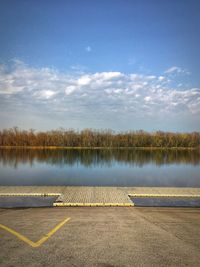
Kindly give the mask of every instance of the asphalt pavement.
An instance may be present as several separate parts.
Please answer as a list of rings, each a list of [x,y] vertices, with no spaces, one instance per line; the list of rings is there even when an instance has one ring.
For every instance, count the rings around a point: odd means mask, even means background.
[[[60,208],[38,208],[16,209],[0,209],[0,266],[30,266],[52,266],[103,267],[166,266],[200,266],[200,208],[181,208],[135,207],[66,207]]]

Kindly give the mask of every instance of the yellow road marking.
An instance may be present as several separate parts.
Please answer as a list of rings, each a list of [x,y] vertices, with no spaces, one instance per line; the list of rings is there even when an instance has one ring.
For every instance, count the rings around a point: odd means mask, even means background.
[[[72,206],[87,207],[91,206],[98,207],[108,207],[106,206],[111,207],[119,206],[118,207],[130,206],[134,206],[134,203],[106,203],[82,203],[78,202],[78,203],[69,202],[65,202],[59,203],[60,202],[57,202],[53,203],[53,206],[57,206],[61,207]]]
[[[23,235],[8,227],[4,225],[0,224],[0,228],[1,228],[9,232],[17,237],[21,240],[28,244],[29,245],[33,247],[38,247],[40,246],[46,241],[58,230],[66,223],[71,219],[69,218],[67,218],[64,220],[55,227],[47,234],[41,238],[41,239],[36,242],[34,242]]]
[[[130,197],[134,197],[149,198],[153,197],[152,198],[158,197],[159,198],[200,198],[200,194],[197,195],[193,194],[194,195],[190,194],[154,194],[148,193],[150,194],[143,194],[136,193],[132,194],[128,194],[129,196]]]
[[[46,197],[51,196],[59,196],[62,194],[58,193],[0,193],[0,197],[9,196],[14,196],[12,197],[17,196],[15,197],[20,196],[44,196],[42,197],[48,196]]]

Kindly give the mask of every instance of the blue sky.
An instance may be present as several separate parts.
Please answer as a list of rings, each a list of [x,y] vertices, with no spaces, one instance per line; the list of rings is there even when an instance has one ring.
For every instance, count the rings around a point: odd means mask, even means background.
[[[193,0],[167,0],[110,1],[82,1],[20,0],[16,1],[0,0],[0,104],[0,122],[1,128],[16,126],[27,129],[32,128],[39,130],[45,130],[59,127],[80,129],[85,128],[110,128],[117,130],[142,129],[152,131],[159,129],[169,131],[200,131],[200,61],[200,2]]]

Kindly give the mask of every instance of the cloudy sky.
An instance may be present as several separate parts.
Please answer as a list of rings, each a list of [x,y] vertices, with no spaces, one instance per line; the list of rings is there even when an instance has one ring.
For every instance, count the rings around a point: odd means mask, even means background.
[[[99,1],[89,0],[63,0],[58,1],[48,0],[20,0],[16,1],[6,0],[0,0],[0,129],[15,126],[25,129],[47,130],[61,127],[78,129],[89,128],[101,129],[110,128],[118,131],[143,129],[149,131],[159,130],[172,131],[200,131],[200,15],[200,2],[196,0],[131,0],[103,0]]]

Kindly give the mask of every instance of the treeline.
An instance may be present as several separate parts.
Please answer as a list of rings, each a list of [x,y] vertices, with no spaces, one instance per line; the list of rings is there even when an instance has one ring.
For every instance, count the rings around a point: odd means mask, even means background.
[[[0,132],[0,146],[21,146],[26,147],[28,146],[35,147],[39,146],[44,147],[49,147],[53,146],[60,147],[89,147],[93,148],[95,147],[112,148],[131,147],[129,148],[138,147],[154,147],[165,148],[192,147],[200,147],[200,132],[184,133],[179,133],[165,132],[159,131],[150,133],[141,130],[139,131],[130,131],[126,132],[116,133],[111,130],[95,130],[87,129],[80,131],[76,131],[72,129],[67,130],[63,129],[54,130],[43,132],[37,132],[32,129],[28,130],[21,130],[16,127],[9,129],[5,129]]]

